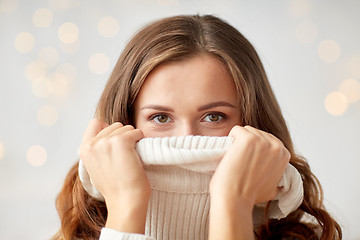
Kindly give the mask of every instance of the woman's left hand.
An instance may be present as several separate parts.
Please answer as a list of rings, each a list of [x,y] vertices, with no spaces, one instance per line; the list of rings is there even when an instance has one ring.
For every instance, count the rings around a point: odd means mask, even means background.
[[[290,158],[290,154],[281,141],[273,135],[249,126],[234,126],[228,136],[235,138],[231,146],[224,156],[213,176],[210,185],[210,195],[211,199],[210,212],[210,239],[217,239],[226,236],[224,239],[249,239],[253,235],[252,216],[252,211],[255,204],[268,201],[274,199],[278,192],[278,184],[285,170]],[[216,225],[221,224],[223,230],[219,232]]]

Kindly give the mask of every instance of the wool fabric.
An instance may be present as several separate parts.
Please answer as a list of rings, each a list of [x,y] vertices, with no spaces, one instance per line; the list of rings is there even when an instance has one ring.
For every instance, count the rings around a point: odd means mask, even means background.
[[[148,207],[145,234],[157,240],[168,239],[207,239],[208,233],[209,210],[210,206],[209,185],[212,176],[225,153],[232,143],[233,139],[229,137],[186,136],[178,137],[152,138],[145,138],[136,143],[136,149],[142,161],[151,186],[152,192]],[[303,200],[303,186],[300,173],[289,163],[278,185],[280,190],[277,196],[270,204],[269,217],[280,219],[285,217],[291,212],[297,209]],[[79,164],[79,176],[84,188],[90,195],[99,200],[104,201],[103,195],[92,185],[91,180],[81,160]],[[253,216],[254,225],[262,224],[265,204],[259,204],[254,207]]]

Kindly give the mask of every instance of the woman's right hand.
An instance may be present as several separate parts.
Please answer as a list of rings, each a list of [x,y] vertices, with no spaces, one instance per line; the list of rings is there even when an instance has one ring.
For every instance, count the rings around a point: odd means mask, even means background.
[[[124,232],[132,232],[143,233],[145,224],[147,207],[151,192],[150,185],[139,156],[135,149],[135,143],[144,137],[142,131],[129,125],[124,126],[118,122],[109,125],[97,119],[93,119],[89,124],[85,132],[79,151],[80,158],[88,172],[93,184],[101,193],[104,196],[108,211],[108,217],[106,226]]]

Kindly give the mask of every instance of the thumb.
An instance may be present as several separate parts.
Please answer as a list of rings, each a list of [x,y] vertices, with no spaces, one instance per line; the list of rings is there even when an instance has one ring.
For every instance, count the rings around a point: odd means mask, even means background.
[[[105,128],[109,126],[110,125],[98,119],[92,119],[88,125],[83,136],[83,142],[84,142],[94,137]]]

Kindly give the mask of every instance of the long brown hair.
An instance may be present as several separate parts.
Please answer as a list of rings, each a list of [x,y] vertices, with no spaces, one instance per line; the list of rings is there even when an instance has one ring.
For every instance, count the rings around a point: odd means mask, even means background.
[[[278,220],[266,218],[266,223],[253,230],[259,239],[278,239],[292,237],[299,239],[342,239],[342,233],[339,225],[324,208],[322,190],[318,180],[312,173],[308,164],[304,158],[295,154],[293,144],[279,106],[268,81],[262,64],[254,48],[245,37],[234,28],[219,18],[210,15],[202,16],[178,16],[166,18],[155,22],[142,29],[130,40],[120,57],[104,90],[96,110],[96,117],[108,123],[121,122],[125,124],[133,124],[133,112],[134,102],[139,91],[148,74],[157,66],[165,62],[182,60],[197,54],[208,54],[217,58],[225,65],[233,77],[238,93],[242,116],[242,125],[249,125],[273,134],[280,139],[291,153],[290,163],[297,168],[302,177],[304,188],[304,199],[300,207],[284,219]],[[76,163],[67,176],[63,187],[57,199],[56,204],[61,220],[61,228],[53,239],[98,239],[101,229],[105,224],[107,213],[105,204],[94,199],[84,191],[79,180]]]

